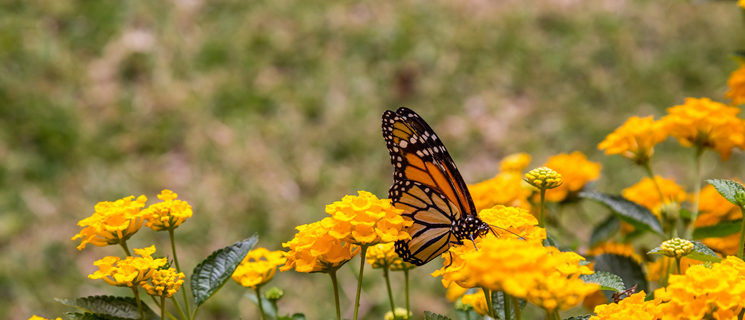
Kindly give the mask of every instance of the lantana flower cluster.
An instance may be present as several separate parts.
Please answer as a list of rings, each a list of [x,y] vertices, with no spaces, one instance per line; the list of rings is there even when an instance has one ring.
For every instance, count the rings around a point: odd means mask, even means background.
[[[265,248],[259,247],[248,252],[242,261],[232,274],[232,279],[244,287],[255,288],[269,282],[274,276],[278,267],[282,265],[286,262],[285,253],[282,251],[271,251]]]
[[[135,254],[141,257],[129,256],[123,259],[115,256],[108,256],[93,262],[100,269],[87,277],[93,279],[102,279],[108,283],[115,286],[135,287],[140,286],[152,277],[153,272],[167,264],[167,258],[153,258],[152,255],[156,250],[155,245],[140,249],[134,249]]]

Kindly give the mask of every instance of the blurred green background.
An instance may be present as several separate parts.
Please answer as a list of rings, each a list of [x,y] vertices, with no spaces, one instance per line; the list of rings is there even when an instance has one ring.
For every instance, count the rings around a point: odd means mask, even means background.
[[[182,265],[190,269],[211,251],[258,232],[261,246],[277,250],[294,235],[294,226],[323,218],[325,204],[362,189],[386,196],[392,171],[380,130],[380,114],[386,109],[405,105],[419,112],[442,137],[469,184],[495,175],[499,158],[512,152],[529,151],[536,167],[552,154],[579,150],[605,166],[597,187],[614,193],[636,181],[643,173],[619,157],[604,157],[595,145],[630,115],[657,115],[689,96],[723,99],[727,77],[737,66],[729,54],[745,44],[740,13],[734,2],[695,2],[675,0],[528,1],[310,1],[212,0],[132,1],[8,0],[0,2],[0,249],[0,319],[28,319],[33,313],[50,317],[68,310],[52,298],[97,294],[129,295],[129,291],[86,278],[98,257],[120,254],[118,247],[75,249],[76,222],[92,213],[95,202],[144,193],[153,201],[160,190],[169,187],[194,206],[195,216],[177,231]],[[286,289],[281,312],[305,312],[311,320],[333,317],[332,291],[326,275],[279,273],[272,284]],[[242,294],[247,292],[232,281],[199,311],[204,319],[254,319],[257,310]],[[437,262],[414,272],[415,291],[412,302],[417,315],[427,310],[453,315],[438,279],[429,276]],[[654,169],[686,184],[692,151],[669,141],[659,149]],[[362,309],[366,319],[381,318],[387,307],[379,270],[368,269]],[[713,153],[707,155],[706,175],[741,173],[742,154],[736,153],[723,169]],[[130,248],[156,244],[165,255],[168,236],[145,229],[132,238]],[[351,265],[341,271],[344,314],[350,317],[355,286]]]

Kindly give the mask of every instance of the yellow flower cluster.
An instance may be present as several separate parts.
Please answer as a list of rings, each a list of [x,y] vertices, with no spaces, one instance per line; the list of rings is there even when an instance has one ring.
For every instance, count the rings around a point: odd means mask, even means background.
[[[179,271],[178,274],[174,268],[164,269],[154,270],[149,281],[142,284],[142,286],[150,295],[154,296],[171,297],[180,289],[184,281],[185,275]]]
[[[388,199],[379,199],[370,192],[359,191],[357,196],[347,195],[342,199],[326,206],[326,213],[331,214],[331,220],[324,219],[325,225],[329,230],[329,234],[337,239],[359,245],[374,245],[378,243],[410,239],[410,235],[403,230],[414,222],[401,217],[403,210],[395,208]]]
[[[645,302],[646,293],[642,290],[641,292],[633,294],[617,303],[610,303],[596,306],[594,310],[595,315],[590,318],[590,320],[626,320],[630,319],[641,320],[653,320],[657,319],[655,315],[655,305],[653,301],[649,301]]]
[[[164,202],[157,203],[151,205],[143,211],[146,221],[146,226],[155,231],[169,230],[177,227],[193,215],[192,208],[186,201],[181,200],[177,200],[177,194],[165,188],[157,197]]]
[[[662,258],[652,261],[646,263],[647,275],[647,279],[650,281],[659,281],[663,276],[667,274],[669,269],[675,264],[675,259],[673,258],[663,256]],[[702,262],[697,260],[691,259],[686,257],[682,257],[680,261],[681,261],[681,273],[685,273],[687,269],[692,266],[702,264]]]
[[[515,206],[530,209],[530,203],[528,199],[532,193],[530,187],[526,185],[522,179],[521,171],[530,163],[531,157],[525,153],[510,154],[501,161],[500,166],[501,171],[493,178],[468,186],[469,192],[474,202],[475,208],[478,211],[498,205]]]
[[[82,239],[80,245],[76,248],[81,251],[89,243],[96,246],[103,246],[119,244],[126,240],[139,230],[144,221],[144,216],[141,210],[145,205],[147,199],[143,194],[136,199],[132,196],[126,197],[112,202],[108,201],[100,202],[95,205],[95,212],[89,217],[83,219],[78,222],[78,226],[84,228],[71,239],[73,240]]]
[[[561,252],[554,247],[545,247],[540,242],[515,239],[502,239],[494,237],[482,237],[478,243],[479,251],[453,252],[454,256],[458,255],[460,261],[454,261],[449,267],[436,271],[432,276],[443,275],[443,282],[454,281],[464,287],[481,287],[496,291],[501,290],[516,297],[521,298],[548,310],[563,310],[579,304],[584,298],[599,288],[598,284],[587,284],[578,277],[583,274],[593,273],[587,266],[580,266],[579,262],[585,259],[573,252]],[[468,246],[459,246],[450,249],[454,251]]]
[[[640,255],[636,253],[635,249],[630,244],[624,243],[608,242],[604,242],[597,245],[588,251],[584,254],[589,257],[597,256],[603,254],[612,254],[630,258],[639,264],[643,264],[643,260]]]
[[[546,191],[546,201],[553,202],[561,202],[581,191],[587,183],[598,178],[601,170],[601,164],[587,160],[586,156],[580,152],[576,151],[569,154],[563,153],[553,156],[543,165],[558,172],[563,178],[563,184],[556,188]]]
[[[661,122],[655,121],[652,116],[642,117],[632,116],[623,125],[610,134],[598,145],[598,149],[604,150],[606,155],[619,154],[632,160],[636,163],[641,164],[647,163],[653,154],[655,145],[663,141],[667,138],[667,134],[662,126]]]
[[[680,258],[687,255],[692,251],[694,246],[692,242],[684,239],[676,238],[664,241],[660,246],[660,252],[664,255],[670,257],[675,257]]]
[[[713,186],[707,185],[700,191],[699,208],[700,214],[695,223],[696,227],[712,226],[724,221],[730,221],[740,219],[742,214],[738,207],[728,201],[718,193]],[[740,233],[738,232],[727,236],[715,238],[706,238],[701,240],[704,244],[713,249],[728,255],[735,255],[738,250],[739,237]]]
[[[382,243],[369,247],[366,253],[366,259],[368,263],[372,265],[373,268],[387,268],[394,271],[414,268],[416,265],[406,262],[396,254],[393,241],[388,243]]]
[[[321,221],[295,227],[298,231],[292,240],[282,245],[290,250],[284,254],[287,260],[285,265],[279,268],[283,272],[294,268],[298,272],[326,272],[334,270],[353,258],[360,251],[359,247],[330,235],[330,230],[325,225],[333,224],[332,218],[325,218]]]
[[[286,261],[284,251],[273,251],[263,248],[256,248],[247,253],[247,254],[232,275],[232,279],[244,287],[255,288],[264,284],[270,281],[276,273],[277,267],[283,265]]]
[[[537,226],[539,221],[529,211],[521,208],[498,205],[494,207],[480,211],[478,215],[483,221],[490,225],[499,238],[520,238],[530,241],[543,241],[546,237],[546,229]]]
[[[141,257],[129,256],[124,259],[118,257],[110,256],[105,257],[94,262],[94,265],[100,269],[88,276],[91,279],[102,279],[111,285],[118,286],[136,287],[141,285],[152,277],[153,272],[167,264],[167,258],[160,258],[156,259],[152,257],[156,250],[155,245],[140,249],[134,249],[135,254]]]
[[[539,189],[551,189],[555,188],[559,186],[563,183],[563,179],[561,175],[552,169],[545,167],[541,167],[531,170],[524,175],[524,180],[531,185]]]
[[[717,151],[724,160],[729,157],[734,147],[741,147],[745,141],[745,127],[742,120],[736,116],[741,110],[735,107],[730,107],[721,103],[713,101],[707,98],[687,98],[684,104],[668,108],[668,114],[660,120],[668,133],[672,136],[676,137],[683,146],[698,146],[702,148],[711,148]]]
[[[659,176],[655,176],[655,181],[647,177],[630,187],[623,189],[621,194],[627,199],[637,203],[647,208],[654,213],[657,218],[661,219],[661,206],[665,203],[671,202],[678,203],[684,202],[688,195],[683,188],[670,179],[666,179]],[[655,185],[656,181],[664,197],[664,201],[660,199],[660,193]]]
[[[738,3],[738,4],[741,8],[745,9],[745,0],[739,0]]]
[[[725,95],[727,98],[731,99],[733,105],[740,105],[745,103],[745,63],[736,70],[732,72],[728,80],[728,86],[729,88]],[[741,0],[740,3],[745,9],[745,0]]]
[[[412,315],[404,308],[396,307],[395,310],[395,315],[393,312],[389,311],[384,315],[384,320],[395,320],[410,319]]]
[[[487,315],[489,311],[488,305],[484,294],[483,290],[480,289],[475,292],[470,294],[467,294],[461,297],[461,302],[464,304],[469,305],[473,307],[474,311],[481,315]]]
[[[27,320],[50,320],[52,319],[47,319],[39,316],[33,315],[32,316],[32,317]],[[53,320],[62,320],[62,318],[58,317],[55,319]]]

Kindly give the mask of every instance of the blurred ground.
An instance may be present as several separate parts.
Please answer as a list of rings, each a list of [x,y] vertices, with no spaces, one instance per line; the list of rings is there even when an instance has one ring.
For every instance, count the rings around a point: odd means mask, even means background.
[[[595,145],[629,115],[663,115],[665,108],[682,102],[686,96],[722,98],[728,74],[737,65],[728,55],[743,44],[741,16],[733,2],[644,1],[618,0],[592,1],[400,1],[394,2],[217,0],[129,1],[11,0],[0,3],[0,191],[0,319],[26,319],[32,314],[55,315],[66,310],[52,298],[94,294],[129,294],[84,277],[94,269],[91,262],[105,255],[119,254],[118,248],[89,248],[79,253],[70,239],[78,230],[76,222],[92,213],[94,203],[142,193],[153,199],[162,188],[171,188],[195,207],[195,217],[177,231],[182,263],[190,268],[211,251],[258,232],[263,246],[276,250],[294,234],[294,226],[322,218],[324,205],[363,188],[385,197],[392,173],[380,130],[380,116],[384,109],[405,105],[418,111],[442,137],[469,184],[495,175],[499,158],[518,150],[531,153],[537,166],[554,153],[580,150],[605,167],[597,188],[617,192],[642,175],[618,157],[604,157]],[[273,282],[288,292],[280,307],[283,312],[304,312],[312,319],[330,318],[334,306],[326,276],[280,273]],[[252,319],[257,311],[232,282],[199,312],[204,319]],[[416,311],[451,312],[438,279],[428,276],[435,264],[413,273],[416,291],[412,300]],[[659,172],[690,183],[686,170],[692,153],[668,141],[653,164]],[[385,313],[384,289],[374,270],[366,274],[368,303],[361,307],[371,320]],[[735,154],[725,169],[714,167],[716,158],[710,153],[706,170],[710,175],[741,172],[742,154]],[[346,313],[351,311],[355,283],[351,266],[341,272]],[[165,252],[166,236],[145,231],[133,237],[131,248],[158,242]]]

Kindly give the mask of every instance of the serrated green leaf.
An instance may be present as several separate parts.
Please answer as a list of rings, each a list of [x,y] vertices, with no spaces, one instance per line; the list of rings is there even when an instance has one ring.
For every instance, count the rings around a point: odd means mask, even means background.
[[[685,256],[688,258],[700,261],[709,262],[717,262],[721,260],[721,259],[714,251],[709,248],[704,244],[698,241],[693,241],[694,245],[692,252]]]
[[[428,311],[424,311],[424,315],[425,315],[424,319],[427,320],[451,320],[451,319],[445,316],[433,313]]]
[[[581,275],[580,279],[587,283],[595,283],[600,285],[602,290],[606,290],[611,291],[618,292],[622,291],[626,289],[622,279],[617,275],[608,272],[600,271],[596,271],[595,273],[586,275]]]
[[[259,237],[255,235],[250,238],[240,241],[230,246],[215,251],[195,268],[191,277],[191,287],[194,301],[197,306],[201,305],[223,286],[246,255],[255,245]]]
[[[595,267],[595,272],[599,272],[602,271],[617,275],[621,278],[626,287],[624,290],[629,288],[638,283],[638,289],[641,290],[648,291],[648,285],[646,279],[646,277],[640,264],[628,257],[612,254],[602,254],[594,257]]]
[[[614,215],[609,215],[606,219],[594,227],[591,234],[590,241],[590,247],[591,247],[612,237],[620,228],[620,220]]]
[[[565,320],[587,320],[593,315],[591,314],[588,314],[584,315],[574,316],[567,318],[563,319]]]
[[[494,309],[496,311],[498,319],[505,319],[504,310],[504,293],[500,291],[492,291],[492,301]],[[527,303],[524,299],[519,299],[520,309],[524,309]],[[515,314],[511,313],[510,319],[515,319]],[[510,310],[515,309],[511,305]]]
[[[91,313],[86,312],[84,313],[77,313],[69,312],[65,314],[65,319],[72,320],[122,320],[126,318],[121,318]]]
[[[120,319],[140,319],[140,317],[135,298],[131,297],[105,296],[91,296],[72,299],[63,299],[57,298],[56,301],[65,305],[77,308],[85,313],[90,313],[97,316],[107,316]],[[158,315],[143,302],[142,306],[145,319],[152,320],[161,319]]]
[[[262,307],[266,315],[272,318],[276,318],[277,316],[274,307],[268,299],[262,299]],[[254,305],[258,305],[258,300],[255,293],[256,292],[250,291],[245,294],[245,295],[248,299],[254,303]]]
[[[733,220],[721,222],[715,225],[711,226],[701,227],[694,229],[693,234],[693,239],[699,239],[710,238],[723,237],[731,235],[739,232],[741,228],[742,219],[737,220]]]
[[[713,186],[725,199],[734,204],[739,206],[745,204],[742,200],[738,201],[738,198],[741,199],[745,196],[745,188],[739,183],[732,180],[724,179],[708,179],[707,182]]]
[[[616,214],[619,219],[631,224],[638,229],[650,230],[658,234],[662,235],[663,233],[662,227],[656,217],[645,207],[617,195],[611,195],[598,192],[580,192],[579,197],[593,200],[603,204],[612,210]]]

